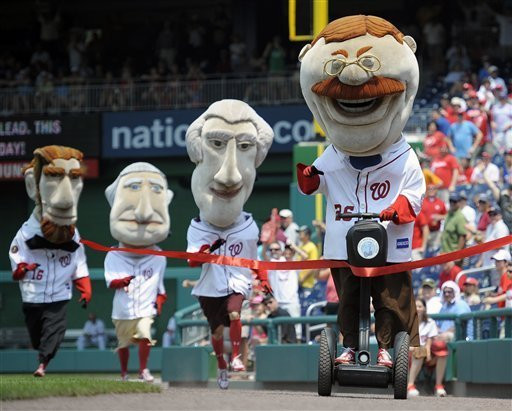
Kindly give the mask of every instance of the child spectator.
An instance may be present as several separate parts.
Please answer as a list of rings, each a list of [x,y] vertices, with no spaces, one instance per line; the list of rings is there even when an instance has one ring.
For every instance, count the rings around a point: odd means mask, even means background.
[[[467,277],[463,285],[463,298],[467,303],[470,307],[474,307],[478,308],[481,304],[481,300],[479,294],[479,290],[478,288],[479,284],[478,280],[472,277]]]
[[[438,330],[435,321],[428,317],[425,300],[420,299],[416,299],[416,309],[418,314],[419,324],[420,347],[415,347],[412,351],[411,365],[407,393],[407,397],[410,398],[418,396],[419,392],[415,386],[415,381],[423,365],[436,367],[436,381],[435,390],[436,396],[441,397],[446,396],[446,392],[442,383],[446,366],[448,352],[445,343],[439,342],[434,342],[434,338],[438,335]]]

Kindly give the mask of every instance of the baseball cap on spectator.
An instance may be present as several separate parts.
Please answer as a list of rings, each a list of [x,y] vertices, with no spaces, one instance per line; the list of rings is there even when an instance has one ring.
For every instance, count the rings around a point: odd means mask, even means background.
[[[263,302],[263,296],[261,295],[256,295],[250,300],[250,304],[253,305],[259,304]]]
[[[487,203],[489,203],[490,202],[488,196],[485,194],[483,193],[479,195],[478,202]]]
[[[501,216],[501,209],[498,207],[491,207],[488,211],[489,216],[494,216],[500,214]]]
[[[463,98],[457,97],[453,97],[450,101],[451,105],[454,106],[459,106],[458,113],[462,113],[466,111],[467,107],[466,103]]]
[[[511,261],[512,259],[512,257],[509,251],[507,250],[501,249],[493,255],[492,258],[493,259],[497,261]]]
[[[292,217],[293,215],[292,211],[288,209],[282,209],[281,211],[280,209],[279,215],[280,217],[285,218]]]
[[[436,287],[436,281],[431,278],[428,278],[424,279],[421,285],[421,287],[429,287],[433,289],[437,288]]]
[[[453,192],[452,192],[449,197],[449,201],[452,202],[457,202],[461,200],[459,193]]]
[[[508,150],[505,152],[505,155],[512,155],[512,149]]]
[[[474,285],[478,287],[479,283],[477,279],[472,277],[467,277],[465,281],[464,280],[464,285],[467,284]]]
[[[493,65],[492,65],[488,67],[487,71],[490,73],[497,72],[498,70],[497,66]]]
[[[462,199],[467,200],[468,198],[467,193],[463,190],[462,189],[459,193],[459,199]]]
[[[304,232],[310,235],[311,234],[311,230],[307,225],[303,225],[301,226],[295,231],[300,232]]]

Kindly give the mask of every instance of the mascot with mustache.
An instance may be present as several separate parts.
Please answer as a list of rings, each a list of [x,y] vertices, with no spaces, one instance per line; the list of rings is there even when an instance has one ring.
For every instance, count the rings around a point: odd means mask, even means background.
[[[30,217],[22,226],[11,244],[9,255],[13,272],[13,279],[19,282],[23,303],[23,312],[33,348],[39,350],[39,366],[33,374],[37,377],[44,377],[48,363],[55,356],[66,331],[66,306],[72,295],[72,282],[81,294],[80,300],[85,308],[92,295],[90,279],[83,246],[79,242],[80,238],[75,226],[77,219],[77,204],[83,185],[82,153],[76,149],[60,146],[46,146],[34,150],[34,158],[24,171],[25,182],[28,195],[36,205]]]
[[[415,57],[416,43],[412,38],[401,33],[394,25],[379,17],[359,15],[341,18],[328,24],[313,41],[302,49],[299,56],[301,62],[300,79],[303,96],[331,144],[312,165],[297,164],[297,174],[300,191],[308,195],[323,193],[327,200],[324,254],[325,259],[347,260],[346,235],[355,221],[340,219],[340,213],[361,212],[378,213],[387,233],[388,247],[387,264],[410,261],[413,229],[415,218],[420,209],[425,190],[425,183],[417,157],[402,134],[413,104],[419,81],[419,68]],[[409,332],[412,346],[419,346],[418,325],[410,271],[372,278],[371,293],[375,310],[376,336],[379,346],[377,366],[393,367],[392,359],[388,351],[393,345],[395,335],[400,331]],[[340,301],[338,316],[338,324],[344,337],[344,352],[334,361],[339,364],[354,364],[358,348],[359,280],[348,268],[337,268],[331,270]]]
[[[250,214],[242,210],[252,191],[256,175],[256,168],[261,165],[273,141],[273,130],[251,107],[242,101],[226,99],[214,103],[197,119],[190,125],[186,135],[187,150],[190,158],[196,165],[192,178],[192,193],[199,210],[199,216],[191,221],[187,234],[188,252],[201,252],[242,258],[257,259],[258,228]],[[231,370],[237,372],[246,370],[240,355],[241,334],[242,330],[240,316],[243,300],[250,297],[252,284],[252,271],[247,268],[204,263],[199,278],[191,293],[197,297],[210,326],[212,337],[211,342],[218,361],[218,384],[221,389],[227,389],[229,384],[226,361],[223,356],[224,352],[223,333],[225,326],[229,328],[232,352]],[[257,275],[263,288],[271,291],[266,272],[259,271]],[[200,266],[200,262],[188,261],[190,266]]]

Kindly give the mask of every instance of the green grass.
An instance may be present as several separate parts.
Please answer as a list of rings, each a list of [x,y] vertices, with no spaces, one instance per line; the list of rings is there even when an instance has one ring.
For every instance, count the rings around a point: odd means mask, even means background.
[[[159,393],[161,390],[159,384],[151,384],[134,381],[123,382],[115,379],[120,377],[100,375],[91,375],[81,376],[70,374],[64,374],[56,375],[48,374],[43,378],[36,378],[31,375],[0,375],[0,399],[3,401],[21,399],[27,399],[54,396],[88,396],[101,394],[120,393]]]

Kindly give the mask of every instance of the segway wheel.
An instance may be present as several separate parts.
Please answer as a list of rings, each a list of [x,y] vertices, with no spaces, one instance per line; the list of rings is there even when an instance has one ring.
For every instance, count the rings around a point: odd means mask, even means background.
[[[394,341],[394,350],[395,354],[394,356],[393,375],[394,397],[396,399],[407,399],[407,393],[408,375],[409,367],[409,337],[408,333],[402,331],[397,334]]]
[[[330,396],[332,388],[333,380],[333,375],[334,371],[333,368],[334,358],[329,348],[329,337],[328,333],[325,328],[321,333],[320,342],[319,354],[318,371],[318,394],[321,396]]]

